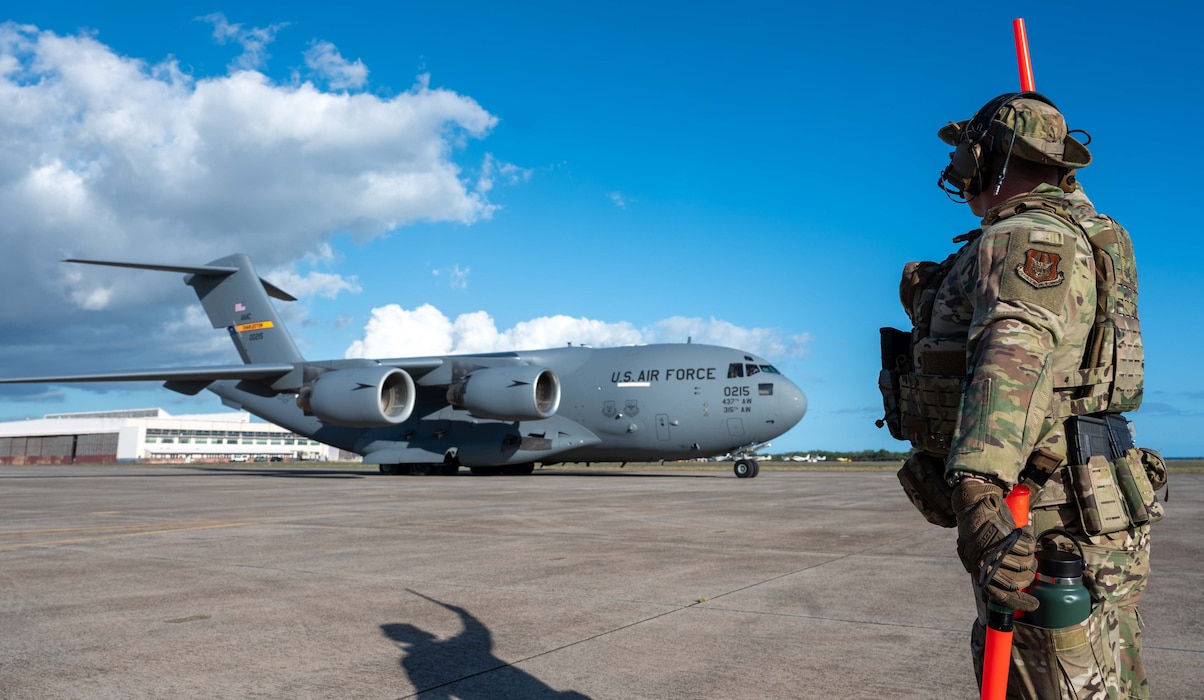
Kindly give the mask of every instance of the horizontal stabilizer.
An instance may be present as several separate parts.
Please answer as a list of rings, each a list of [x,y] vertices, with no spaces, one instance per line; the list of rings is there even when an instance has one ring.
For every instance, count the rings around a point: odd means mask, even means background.
[[[66,259],[62,262],[162,271],[211,277],[224,277],[239,272],[239,268],[231,266],[202,265],[198,266],[168,265],[114,261],[107,261],[76,259]],[[262,278],[258,279],[270,297],[285,301],[296,301],[296,298]]]

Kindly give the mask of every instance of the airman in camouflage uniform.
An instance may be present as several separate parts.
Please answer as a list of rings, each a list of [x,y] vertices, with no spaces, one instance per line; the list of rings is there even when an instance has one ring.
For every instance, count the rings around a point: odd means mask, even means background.
[[[1036,573],[1034,534],[1056,527],[1072,532],[1085,552],[1084,583],[1092,594],[1093,612],[1083,624],[1053,630],[1024,625],[1021,611],[1016,617],[1008,698],[1147,698],[1137,606],[1149,574],[1149,526],[1162,512],[1153,495],[1160,456],[1129,446],[1122,456],[1104,460],[1100,473],[1116,475],[1129,466],[1140,475],[1148,503],[1099,512],[1090,490],[1112,485],[1107,479],[1086,485],[1072,473],[1067,421],[1081,415],[1130,410],[1140,403],[1142,357],[1136,315],[1136,273],[1127,232],[1112,220],[1097,214],[1073,175],[1091,161],[1087,148],[1068,133],[1063,115],[1043,95],[1020,93],[997,97],[972,119],[942,127],[938,136],[957,149],[940,181],[944,190],[965,197],[982,226],[954,240],[964,245],[944,263],[910,263],[905,269],[900,297],[913,323],[909,354],[893,370],[895,393],[887,399],[887,421],[896,437],[912,440],[918,451],[899,474],[905,488],[930,521],[959,529],[958,554],[975,579],[995,547],[1007,552],[998,571],[982,586],[974,582],[980,612],[971,637],[975,666],[981,678],[987,602],[1019,611],[1035,610],[1038,601],[1024,592]],[[1017,528],[1003,501],[1004,494],[1021,481],[1033,489],[1031,521],[1008,551],[1003,541]],[[1127,300],[1115,314],[1115,284],[1100,293],[1102,277],[1121,278]],[[1100,343],[1122,348],[1094,365]],[[1120,524],[1110,528],[1095,525],[1101,519]]]

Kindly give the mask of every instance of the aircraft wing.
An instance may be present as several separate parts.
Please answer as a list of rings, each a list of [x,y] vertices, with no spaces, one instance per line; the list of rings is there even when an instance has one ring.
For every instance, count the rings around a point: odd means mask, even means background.
[[[206,382],[225,379],[268,379],[282,376],[294,370],[295,366],[291,363],[256,363],[254,364],[181,368],[166,368],[139,370],[113,371],[84,374],[12,378],[0,378],[0,384],[141,381]]]

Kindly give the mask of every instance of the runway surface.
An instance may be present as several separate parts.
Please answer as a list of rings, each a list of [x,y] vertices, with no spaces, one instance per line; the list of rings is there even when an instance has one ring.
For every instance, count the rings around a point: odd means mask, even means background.
[[[369,471],[268,468],[242,467],[0,467],[0,697],[9,698],[934,698],[975,698],[967,641],[974,603],[954,548],[955,532],[927,525],[904,497],[892,472],[764,472],[756,479],[737,479],[728,471],[540,470],[530,477],[386,477]],[[1203,474],[1174,474],[1167,518],[1154,529],[1152,582],[1141,605],[1153,698],[1191,698],[1204,686],[1204,637],[1197,620],[1204,609]]]

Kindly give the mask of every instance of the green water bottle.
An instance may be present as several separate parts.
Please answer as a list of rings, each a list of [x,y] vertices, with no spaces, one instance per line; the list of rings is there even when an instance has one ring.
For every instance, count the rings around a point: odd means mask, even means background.
[[[1042,532],[1037,538],[1038,547],[1042,539],[1052,535],[1063,535],[1076,545],[1078,553],[1053,549],[1037,550],[1037,572],[1034,582],[1026,591],[1040,602],[1038,610],[1024,614],[1023,622],[1034,626],[1053,629],[1067,627],[1081,623],[1087,619],[1091,611],[1091,596],[1082,581],[1085,562],[1081,547],[1071,534],[1058,528]]]

